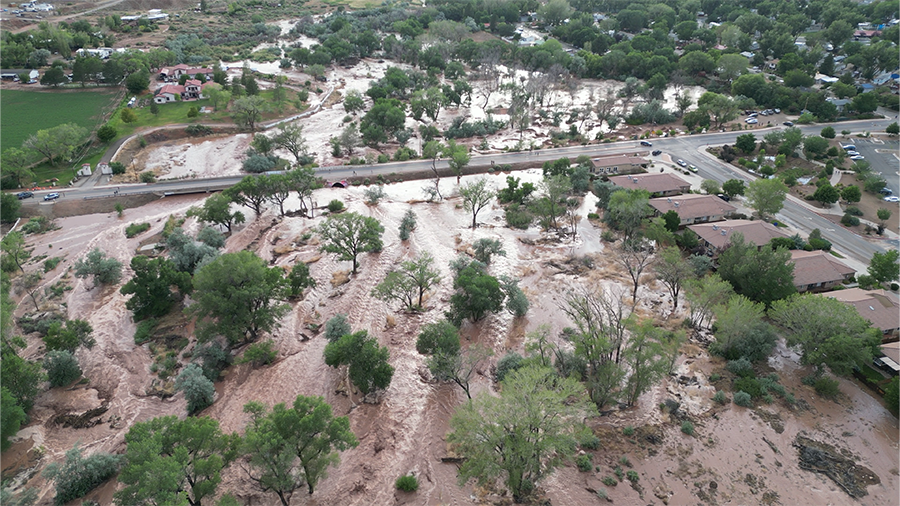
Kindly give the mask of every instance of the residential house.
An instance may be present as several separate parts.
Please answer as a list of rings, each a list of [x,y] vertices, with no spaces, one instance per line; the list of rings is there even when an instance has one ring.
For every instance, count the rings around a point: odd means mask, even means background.
[[[185,87],[177,84],[167,84],[156,90],[154,97],[154,103],[161,104],[170,102],[174,102],[181,98],[185,91]]]
[[[854,32],[853,36],[855,40],[859,40],[860,38],[867,39],[871,39],[872,37],[881,36],[881,30],[858,30]]]
[[[727,220],[715,223],[691,225],[687,227],[699,236],[701,244],[709,256],[716,257],[731,244],[731,239],[736,232],[743,235],[745,243],[752,243],[760,247],[767,245],[771,240],[777,237],[789,237],[789,235],[767,222],[756,220],[752,221],[746,220]]]
[[[690,192],[690,184],[679,177],[672,174],[664,173],[652,174],[628,175],[608,177],[609,181],[620,187],[628,189],[642,189],[648,191],[652,197],[665,197]]]
[[[897,341],[883,344],[879,347],[884,356],[875,358],[873,362],[877,366],[894,376],[900,375],[900,341]]]
[[[37,80],[40,76],[39,71],[34,69],[2,69],[0,72],[0,79],[13,80],[18,79],[20,74],[28,74],[30,80]]]
[[[200,98],[201,92],[201,81],[194,79],[190,79],[185,82],[182,98],[186,100],[195,100]]]
[[[822,293],[818,295],[834,298],[854,307],[860,315],[882,331],[884,335],[883,341],[895,340],[900,330],[900,303],[896,295],[887,293],[883,290],[864,290],[859,287]]]
[[[791,260],[794,265],[794,284],[798,292],[816,292],[832,290],[846,281],[850,280],[857,273],[854,269],[841,262],[826,251],[815,251],[791,250]]]
[[[591,172],[601,174],[626,174],[638,172],[643,172],[650,162],[641,157],[624,154],[615,154],[613,155],[606,155],[598,157],[592,159],[592,165]]]
[[[815,76],[815,80],[817,84],[830,84],[839,81],[839,78],[834,77],[825,75],[826,74],[817,73]]]
[[[713,195],[684,194],[675,196],[650,199],[649,203],[656,211],[658,216],[674,210],[681,220],[679,226],[683,227],[691,224],[712,222],[724,220],[736,211],[736,207]]]
[[[159,80],[178,79],[183,74],[191,67],[185,64],[179,64],[171,67],[165,67],[160,70],[159,76]]]
[[[838,113],[843,113],[846,105],[850,104],[851,100],[847,99],[826,98],[826,101],[832,103],[837,109]]]

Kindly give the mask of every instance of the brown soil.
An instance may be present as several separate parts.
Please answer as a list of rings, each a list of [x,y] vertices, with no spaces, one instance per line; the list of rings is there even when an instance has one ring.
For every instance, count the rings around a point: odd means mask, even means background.
[[[857,207],[864,213],[861,219],[865,219],[877,224],[879,221],[877,217],[877,210],[883,208],[890,210],[892,213],[886,224],[886,229],[896,232],[900,232],[900,211],[896,202],[886,202],[880,197],[870,193],[863,191],[860,202],[851,204],[841,204],[845,210],[849,205]],[[861,185],[856,179],[855,175],[846,173],[841,176],[840,184],[847,185]],[[848,227],[861,234],[865,233],[865,226],[861,225],[856,227]]]

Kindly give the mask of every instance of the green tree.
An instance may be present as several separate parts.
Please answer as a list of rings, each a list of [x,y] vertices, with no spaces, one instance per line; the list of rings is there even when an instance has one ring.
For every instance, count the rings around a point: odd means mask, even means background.
[[[673,312],[677,310],[679,297],[682,287],[686,282],[694,277],[694,270],[690,263],[682,257],[680,250],[676,247],[668,247],[659,252],[658,259],[654,266],[657,277],[666,287],[673,299]]]
[[[716,319],[716,340],[710,348],[713,352],[730,360],[735,360],[742,357],[752,362],[762,361],[768,358],[774,349],[778,338],[773,329],[764,319],[765,315],[765,305],[752,302],[749,298],[739,295],[735,295],[730,298],[726,304],[719,305],[714,308]]]
[[[40,80],[40,85],[58,87],[59,85],[69,82],[62,67],[55,66],[45,71]]]
[[[77,360],[70,351],[62,350],[56,350],[48,352],[43,362],[43,367],[47,372],[47,376],[50,383],[51,387],[57,387],[66,386],[70,384],[81,377],[82,371]]]
[[[453,382],[463,389],[468,399],[471,399],[470,383],[476,372],[483,366],[485,361],[494,354],[489,348],[478,344],[474,344],[463,350],[459,350],[450,353],[438,352],[429,357],[427,364],[432,376],[439,381],[446,382]]]
[[[277,327],[277,322],[288,310],[288,305],[278,303],[287,297],[287,282],[280,267],[267,267],[266,262],[249,250],[223,254],[200,268],[194,276],[194,303],[185,311],[198,318],[197,333],[202,342],[219,335],[226,337],[231,346],[256,341],[263,332],[270,332]]]
[[[11,182],[4,185],[4,188],[10,186],[17,188],[23,187],[27,183],[34,180],[34,174],[30,167],[34,161],[34,153],[28,150],[12,147],[4,150],[0,159],[0,167],[2,167],[2,180]],[[15,222],[14,213],[10,210],[8,215],[7,212],[0,213],[0,220]],[[6,207],[14,205],[11,203],[20,204],[13,194],[4,194],[13,199],[8,202],[4,198],[4,211],[7,211]],[[17,212],[18,207],[14,208]]]
[[[309,265],[299,260],[293,267],[287,277],[287,279],[290,285],[290,293],[291,297],[300,297],[305,289],[317,286],[317,282],[310,274]]]
[[[368,336],[368,332],[364,330],[351,334],[345,334],[336,341],[327,344],[324,351],[325,363],[331,367],[348,366],[348,376],[350,380],[360,391],[364,395],[379,389],[386,389],[389,385],[395,369],[388,363],[389,355],[389,348],[379,346],[376,339]]]
[[[235,122],[239,127],[246,128],[252,131],[264,113],[269,110],[268,104],[264,98],[258,95],[242,97],[235,100],[232,105],[232,115]]]
[[[488,314],[498,312],[503,308],[504,294],[497,279],[485,273],[481,264],[474,262],[461,269],[454,279],[454,286],[455,292],[451,297],[450,302],[451,308],[446,314],[449,320],[455,324],[460,324],[465,319],[470,319],[475,323]]]
[[[149,89],[149,73],[145,68],[136,72],[129,74],[125,80],[126,89],[133,95],[138,95]]]
[[[297,165],[303,165],[307,164],[310,157],[308,150],[308,146],[303,135],[303,126],[295,123],[284,123],[279,127],[279,131],[272,139],[274,147],[279,149],[283,149],[291,153],[294,157]]]
[[[187,403],[187,409],[188,415],[192,415],[204,409],[213,403],[215,395],[215,389],[212,381],[205,376],[201,367],[198,364],[192,363],[184,367],[176,378],[175,385],[175,390],[184,392]]]
[[[705,191],[709,195],[716,195],[721,192],[721,189],[718,182],[714,180],[710,179],[704,179],[701,183],[701,190]]]
[[[117,130],[108,124],[99,128],[96,135],[98,140],[102,142],[107,143],[114,139],[117,135]]]
[[[877,218],[879,219],[881,227],[884,227],[886,222],[891,218],[892,212],[885,208],[879,208],[876,212]]]
[[[425,293],[433,286],[441,281],[440,272],[434,267],[434,258],[427,252],[410,261],[404,261],[398,270],[390,271],[384,280],[372,290],[372,296],[386,301],[397,300],[403,303],[407,310],[421,310]]]
[[[824,205],[829,205],[837,202],[840,197],[840,193],[837,188],[826,182],[826,183],[818,187],[812,196],[813,200],[817,201]]]
[[[473,244],[474,255],[476,260],[486,265],[490,265],[491,259],[494,255],[502,256],[506,256],[506,253],[502,246],[502,244],[498,239],[486,238],[481,238],[476,240]]]
[[[353,262],[352,274],[356,274],[358,267],[358,257],[360,253],[381,251],[383,244],[381,238],[385,228],[375,218],[363,216],[353,212],[348,212],[329,216],[325,222],[316,229],[322,241],[321,251],[336,254],[339,260]]]
[[[120,118],[122,122],[128,124],[135,123],[138,119],[137,114],[131,109],[127,108],[120,111]]]
[[[360,121],[360,134],[367,145],[374,146],[388,141],[395,133],[403,128],[406,117],[402,103],[395,99],[380,98],[375,101],[373,106]]]
[[[862,193],[858,185],[849,185],[844,187],[841,191],[841,198],[848,202],[852,203],[859,202],[861,199]]]
[[[628,405],[635,405],[640,395],[645,392],[668,372],[669,362],[665,348],[666,330],[655,326],[650,318],[639,322],[628,324],[631,335],[624,353],[625,361],[630,370],[627,382],[625,399]]]
[[[471,158],[468,149],[465,145],[458,145],[451,138],[443,148],[443,156],[448,158],[448,165],[457,177],[457,182],[459,182],[462,172],[469,163]]]
[[[183,421],[174,416],[165,416],[134,424],[126,435],[125,465],[118,479],[127,486],[115,494],[118,503],[137,505],[170,504],[189,504],[193,506],[200,506],[205,498],[213,496],[221,480],[221,471],[239,456],[240,438],[235,434],[223,434],[217,421],[207,417],[189,417]]]
[[[218,111],[218,106],[221,105],[226,108],[231,99],[232,93],[224,88],[223,86],[217,83],[208,83],[204,88],[203,93],[208,97],[215,111]]]
[[[5,451],[9,449],[12,444],[9,439],[17,434],[21,426],[27,419],[26,413],[6,386],[3,386],[0,390],[0,451]]]
[[[830,139],[834,139],[836,135],[835,132],[834,128],[830,126],[825,126],[822,130],[820,134],[822,138]]]
[[[823,137],[817,136],[808,136],[803,140],[804,151],[808,157],[823,156],[828,149],[829,145],[828,140]]]
[[[878,103],[877,96],[871,93],[863,93],[854,97],[850,105],[853,110],[859,113],[868,113],[873,112],[877,109]]]
[[[121,277],[122,263],[113,258],[108,258],[105,253],[98,248],[95,248],[84,257],[75,262],[74,266],[75,270],[75,276],[81,278],[92,276],[95,284],[109,285],[116,284],[120,281]]]
[[[840,375],[848,375],[855,366],[868,363],[871,359],[871,349],[880,343],[880,331],[871,327],[868,321],[862,318],[854,307],[832,298],[808,294],[802,294],[774,302],[768,315],[784,332],[789,346],[797,346],[801,350],[801,364],[815,366],[818,377],[824,374],[826,365],[834,373]]]
[[[44,379],[44,375],[41,369],[41,364],[24,359],[18,355],[18,349],[25,349],[25,341],[20,338],[9,338],[9,330],[4,330],[2,342],[0,342],[0,382],[15,399],[17,403],[26,414],[30,410],[39,392],[38,388]],[[9,301],[8,287],[4,291],[4,299]]]
[[[325,327],[325,337],[330,342],[336,341],[341,337],[352,332],[351,326],[347,320],[347,315],[339,313],[327,321]]]
[[[229,196],[224,193],[217,193],[207,198],[201,207],[192,207],[188,210],[187,217],[195,217],[202,223],[211,223],[225,227],[230,233],[234,224],[244,223],[245,219],[244,215],[238,211],[232,212],[230,208],[233,201]]]
[[[309,494],[313,494],[317,483],[326,477],[327,468],[337,466],[339,462],[338,452],[356,447],[359,443],[350,429],[348,417],[333,417],[331,406],[320,397],[307,397],[299,395],[291,407],[281,404],[275,405],[270,413],[263,404],[254,402],[246,404],[243,410],[252,417],[247,427],[244,442],[244,449],[250,456],[252,466],[259,473],[250,477],[265,491],[271,490],[276,493],[284,506],[288,506],[292,492],[306,483]]]
[[[23,264],[30,257],[31,253],[26,247],[24,234],[20,231],[11,231],[4,236],[0,242],[0,250],[3,254],[3,258],[0,259],[0,263],[4,272],[12,272],[18,269],[25,273]]]
[[[756,211],[762,219],[766,219],[774,215],[782,209],[788,189],[781,179],[758,179],[751,182],[748,186],[746,191],[747,205]]]
[[[883,253],[878,252],[874,253],[867,270],[870,276],[878,283],[886,283],[896,281],[900,275],[900,253],[895,249],[890,249]]]
[[[892,123],[886,127],[885,132],[892,136],[900,134],[900,125],[898,125],[898,122],[894,122]]]
[[[459,193],[463,200],[463,206],[466,211],[472,213],[473,218],[472,225],[473,229],[477,227],[477,214],[492,201],[495,196],[494,192],[487,188],[487,180],[483,178],[477,180],[460,186]]]
[[[739,195],[744,195],[745,189],[744,183],[742,180],[734,179],[730,179],[723,184],[722,189],[724,194],[732,198]]]
[[[65,123],[49,129],[40,130],[26,138],[22,145],[24,150],[37,152],[44,156],[55,167],[62,161],[67,161],[74,151],[87,137],[87,130],[73,123]]]
[[[673,234],[677,231],[681,223],[681,219],[678,214],[676,210],[668,210],[662,217],[664,223],[665,229],[669,232]]]
[[[190,294],[192,287],[190,273],[177,271],[172,261],[161,257],[153,259],[139,254],[131,259],[131,268],[135,276],[125,284],[119,291],[124,295],[134,295],[126,303],[126,307],[133,312],[134,321],[143,320],[150,317],[160,317],[166,315],[181,296]],[[172,291],[172,287],[177,287],[179,296]]]
[[[753,243],[745,243],[743,235],[735,232],[731,238],[730,246],[719,257],[719,275],[733,286],[736,292],[755,302],[764,303],[768,308],[774,301],[782,299],[796,292],[793,282],[794,265],[790,260],[790,252],[785,248],[758,247]]]
[[[756,139],[755,135],[751,133],[740,135],[736,138],[735,147],[747,154],[752,153],[756,148]]]
[[[900,378],[895,376],[884,389],[885,392],[884,397],[885,401],[890,412],[896,417],[900,411]]]
[[[626,190],[613,192],[610,197],[605,219],[612,227],[623,232],[625,242],[629,242],[638,230],[645,216],[649,215],[649,193],[644,190]]]
[[[55,484],[54,504],[60,506],[82,497],[112,477],[117,473],[122,461],[122,456],[98,452],[86,457],[82,456],[82,451],[76,444],[72,449],[66,452],[65,460],[62,464],[55,462],[48,464],[44,470],[43,475]]]
[[[516,503],[522,503],[528,498],[540,481],[574,453],[576,446],[576,435],[584,418],[597,412],[586,399],[582,385],[574,379],[561,378],[550,368],[527,367],[508,374],[504,381],[500,397],[483,394],[458,408],[449,423],[453,432],[447,438],[455,452],[465,458],[457,473],[461,484],[473,477],[481,484],[492,484],[501,478]]]
[[[736,118],[738,113],[738,109],[733,99],[727,96],[711,92],[705,92],[698,101],[698,107],[708,112],[711,116],[717,127],[721,127],[721,125]],[[709,56],[704,53],[700,53],[707,57]],[[689,54],[699,53],[700,52],[694,52]]]
[[[344,107],[347,113],[354,114],[364,109],[365,105],[362,94],[356,90],[349,90],[344,99]]]

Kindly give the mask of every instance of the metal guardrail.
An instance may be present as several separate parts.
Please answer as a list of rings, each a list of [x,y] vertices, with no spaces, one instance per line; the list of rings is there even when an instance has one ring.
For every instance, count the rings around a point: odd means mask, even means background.
[[[86,196],[82,198],[85,200],[91,200],[112,198],[116,198],[124,196],[128,196],[148,194],[153,194],[158,192],[152,191],[142,191],[140,192],[132,192],[113,194],[109,195],[91,196]]]

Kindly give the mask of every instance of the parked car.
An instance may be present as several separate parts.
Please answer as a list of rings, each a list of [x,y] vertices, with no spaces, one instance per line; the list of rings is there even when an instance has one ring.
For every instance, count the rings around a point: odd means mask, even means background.
[[[864,160],[866,158],[862,155],[858,154],[856,155],[850,156],[850,159],[856,161],[860,160]]]
[[[746,120],[745,120],[747,124],[758,124],[758,120],[755,118],[750,118]]]
[[[58,199],[61,195],[58,193],[54,192],[48,194],[44,196],[44,201],[49,201]]]
[[[769,112],[765,110],[760,112],[760,115],[764,116],[768,116],[769,114]]]
[[[640,140],[640,145],[649,147],[652,146],[652,143],[648,141],[644,140],[642,140],[641,142]]]
[[[783,124],[783,125],[791,127],[795,124],[794,123],[790,121],[785,121]]]
[[[885,187],[878,191],[882,194],[885,195],[889,195],[893,194],[893,191],[889,188]]]
[[[20,200],[28,198],[32,198],[34,195],[32,192],[28,191],[23,191],[25,192],[20,192],[16,194],[17,198]]]
[[[847,150],[846,153],[849,156],[854,156],[859,155],[861,154],[857,151],[853,150]]]
[[[728,195],[720,193],[721,194],[717,194],[717,197],[727,202],[731,200],[731,199]]]
[[[843,149],[846,151],[852,150],[854,151],[856,150],[856,146],[851,144],[850,145],[846,145],[842,146],[842,150]]]
[[[755,118],[759,115],[758,114],[757,112],[753,112],[749,114],[750,118]]]
[[[900,197],[894,196],[887,196],[883,198],[884,201],[889,202],[900,202]]]
[[[687,163],[683,160],[682,159],[678,159],[676,163],[680,166],[683,167],[687,167]]]
[[[781,113],[781,109],[777,108],[776,109],[775,107],[774,112],[777,114]]]
[[[660,150],[655,150],[650,153],[654,156],[658,156],[662,154],[662,151]]]

